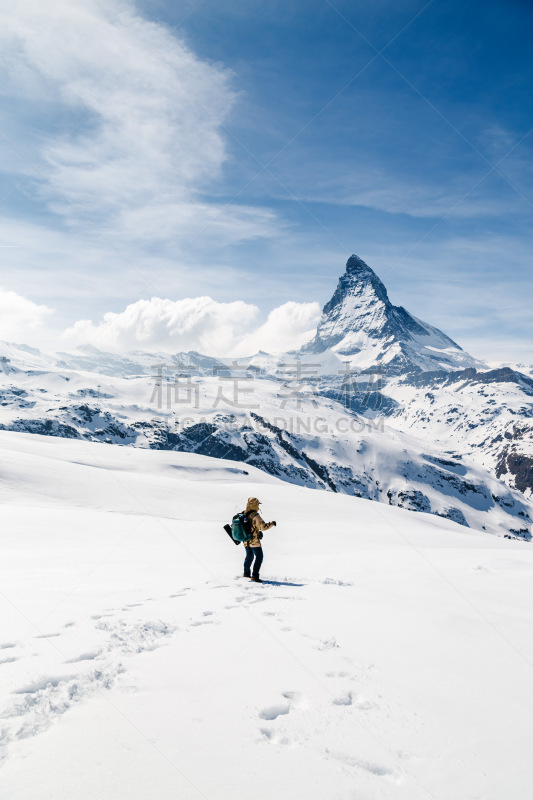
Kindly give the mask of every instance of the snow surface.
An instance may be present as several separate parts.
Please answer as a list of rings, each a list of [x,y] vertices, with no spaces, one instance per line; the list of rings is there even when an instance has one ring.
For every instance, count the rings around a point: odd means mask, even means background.
[[[445,519],[356,498],[289,485],[248,465],[186,453],[154,451],[0,431],[0,496],[2,515],[0,682],[1,797],[7,800],[93,800],[197,800],[347,799],[530,800],[533,781],[530,747],[533,719],[530,685],[533,662],[533,551],[528,543],[480,534]],[[261,497],[265,519],[277,518],[278,526],[265,534],[264,585],[253,584],[239,577],[244,549],[233,546],[221,527],[251,494]]]

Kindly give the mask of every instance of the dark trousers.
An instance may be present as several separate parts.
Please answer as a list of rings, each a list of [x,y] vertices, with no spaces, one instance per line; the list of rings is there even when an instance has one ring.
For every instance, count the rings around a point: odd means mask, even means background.
[[[244,574],[249,576],[251,569],[252,563],[254,560],[253,571],[253,577],[259,577],[259,572],[263,559],[263,554],[262,547],[246,547],[246,555],[244,563]]]

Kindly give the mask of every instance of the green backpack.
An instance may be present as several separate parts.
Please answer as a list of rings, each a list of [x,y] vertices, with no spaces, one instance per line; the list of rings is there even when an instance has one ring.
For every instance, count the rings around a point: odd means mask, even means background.
[[[240,512],[233,517],[231,527],[232,538],[237,542],[248,542],[253,538],[252,529],[252,518],[244,512]]]

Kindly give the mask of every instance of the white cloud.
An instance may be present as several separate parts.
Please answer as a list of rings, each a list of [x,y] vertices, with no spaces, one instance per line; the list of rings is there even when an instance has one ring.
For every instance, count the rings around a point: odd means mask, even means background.
[[[260,313],[257,306],[240,301],[222,303],[205,296],[174,301],[154,297],[150,300],[141,300],[128,306],[120,313],[107,312],[99,323],[81,319],[63,334],[67,346],[93,344],[100,349],[115,352],[126,352],[138,349],[172,352],[197,350],[206,354],[220,357],[250,355],[260,349],[270,352],[281,352],[298,347],[312,337],[319,314],[318,303],[300,303],[290,302],[272,310],[263,324],[259,322]]]
[[[298,348],[311,339],[314,335],[321,312],[318,302],[301,303],[293,302],[288,302],[270,311],[265,323],[245,336],[235,347],[235,351],[240,355],[249,355],[261,350],[272,353],[279,353]]]
[[[208,297],[188,298],[176,301],[154,297],[150,300],[141,300],[127,306],[123,312],[117,313],[109,312],[104,315],[102,322],[96,324],[87,320],[80,320],[64,334],[69,343],[91,343],[104,350],[125,352],[139,348],[149,350],[181,351],[194,349],[213,355],[226,355],[231,349],[241,330],[246,330],[254,321],[260,310],[256,306],[239,301],[228,303],[219,303]]]
[[[96,225],[100,231],[122,234],[141,241],[167,239],[178,236],[192,237],[213,224],[216,233],[229,242],[274,234],[273,215],[269,210],[235,206],[206,205],[199,194],[218,176],[227,157],[222,127],[235,100],[228,69],[200,60],[184,43],[162,25],[142,19],[128,0],[49,0],[45,5],[39,0],[7,0],[3,3],[0,41],[4,54],[1,63],[11,91],[34,103],[38,97],[77,117],[76,125],[63,125],[61,132],[43,131],[37,161],[42,196],[53,210],[72,222]]]
[[[44,305],[39,305],[12,291],[7,291],[0,288],[0,340],[13,340],[18,342],[27,341],[34,341],[48,316],[53,313],[53,310]]]

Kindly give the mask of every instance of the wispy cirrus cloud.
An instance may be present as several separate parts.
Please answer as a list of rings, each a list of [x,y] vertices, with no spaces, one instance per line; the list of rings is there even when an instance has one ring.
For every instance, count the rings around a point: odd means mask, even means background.
[[[465,221],[496,218],[506,215],[510,217],[530,213],[531,207],[522,195],[521,183],[524,171],[530,169],[530,155],[511,155],[498,166],[498,158],[494,157],[495,170],[488,164],[476,165],[476,169],[462,175],[444,176],[405,174],[389,165],[377,162],[372,165],[371,159],[348,169],[343,161],[331,161],[329,155],[316,165],[312,173],[302,165],[291,164],[289,182],[297,202],[323,204],[335,207],[357,207],[387,214],[432,220],[446,218]],[[271,197],[283,197],[279,186],[273,180]]]
[[[7,0],[4,5],[0,42],[3,54],[0,64],[6,90],[30,107],[45,101],[68,124],[44,126],[25,140],[14,142],[16,168],[32,176],[38,196],[57,214],[72,224],[96,226],[103,233],[122,236],[144,243],[174,240],[173,245],[204,234],[219,236],[222,244],[275,234],[275,216],[269,209],[207,202],[202,194],[220,174],[227,156],[223,127],[236,99],[229,70],[198,58],[184,42],[164,26],[141,18],[129,0],[51,0],[45,5],[35,0],[20,3]]]

